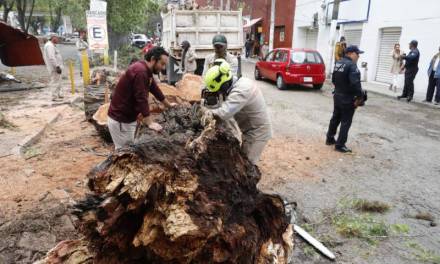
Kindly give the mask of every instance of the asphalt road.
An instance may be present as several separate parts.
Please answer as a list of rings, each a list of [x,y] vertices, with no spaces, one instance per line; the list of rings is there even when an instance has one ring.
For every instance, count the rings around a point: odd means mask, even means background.
[[[320,166],[310,169],[306,174],[313,174],[315,181],[301,179],[289,180],[276,184],[271,184],[261,187],[281,194],[291,201],[297,202],[298,210],[301,214],[300,223],[309,222],[314,228],[313,233],[320,238],[330,236],[335,245],[329,246],[338,256],[337,263],[388,263],[440,263],[440,228],[430,226],[427,221],[413,219],[409,216],[422,212],[431,214],[436,219],[440,219],[440,110],[398,101],[394,99],[371,94],[366,106],[356,111],[347,144],[354,152],[351,156],[335,152],[323,143],[333,108],[331,89],[327,84],[320,92],[307,87],[294,87],[284,91],[278,91],[274,83],[262,80],[257,82],[263,93],[271,115],[276,139],[293,138],[307,142],[311,147],[306,146],[301,154],[319,159]],[[344,201],[358,198],[381,201],[392,206],[387,214],[374,215],[375,219],[391,224],[397,224],[409,227],[409,234],[401,234],[382,239],[375,246],[360,239],[346,239],[334,234],[335,226],[325,217],[335,215]],[[305,254],[297,248],[294,263],[328,263],[323,257]],[[254,64],[245,61],[243,68],[244,76],[253,79]],[[320,155],[316,153],[327,153],[331,155]],[[424,252],[428,257],[420,257]]]

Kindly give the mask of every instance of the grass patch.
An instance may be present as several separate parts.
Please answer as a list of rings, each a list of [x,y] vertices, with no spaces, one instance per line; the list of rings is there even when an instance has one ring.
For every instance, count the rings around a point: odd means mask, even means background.
[[[387,237],[389,233],[389,226],[382,221],[378,221],[369,215],[352,215],[342,214],[333,218],[333,223],[336,228],[336,231],[343,236],[349,238],[358,238],[367,240],[369,242],[373,243],[379,238]]]
[[[34,147],[30,147],[25,150],[24,157],[27,160],[33,158],[40,155],[45,154],[39,149]]]
[[[388,211],[389,211],[390,207],[388,204],[378,201],[370,201],[363,199],[358,199],[353,201],[353,208],[358,211],[363,212],[380,213],[384,213]]]
[[[408,225],[404,224],[393,224],[390,226],[393,233],[398,234],[408,234],[410,229]]]
[[[426,249],[417,243],[413,242],[409,242],[408,244],[407,242],[407,246],[413,249],[413,254],[415,258],[419,261],[427,263],[438,264],[440,264],[440,255],[437,255],[434,251]]]
[[[389,224],[376,218],[374,213],[384,213],[390,211],[390,206],[385,203],[377,201],[370,201],[363,199],[343,199],[339,201],[339,213],[332,217],[332,223],[338,233],[347,238],[357,238],[365,240],[373,245],[380,239],[387,238],[392,234],[405,234],[409,233],[409,226],[404,224]]]
[[[18,127],[13,123],[6,119],[6,118],[0,111],[0,128],[4,128],[12,130],[16,130]]]
[[[308,257],[313,258],[319,255],[317,254],[319,253],[317,253],[315,248],[309,245],[305,245],[303,249],[303,251],[304,255]]]

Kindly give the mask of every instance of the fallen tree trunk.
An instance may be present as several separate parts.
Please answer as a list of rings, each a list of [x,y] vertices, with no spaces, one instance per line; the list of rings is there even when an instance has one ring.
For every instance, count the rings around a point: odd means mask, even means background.
[[[88,186],[93,193],[76,205],[80,233],[84,235],[84,240],[67,242],[51,251],[42,263],[162,263],[288,263],[293,249],[293,232],[282,201],[279,197],[262,193],[256,186],[260,178],[260,172],[242,153],[237,140],[223,121],[211,119],[203,126],[201,120],[202,111],[198,105],[177,107],[163,112],[158,119],[165,129],[160,133],[142,128],[141,134],[133,146],[118,151],[90,172]],[[84,262],[71,262],[82,258]],[[85,244],[89,251],[84,251]]]

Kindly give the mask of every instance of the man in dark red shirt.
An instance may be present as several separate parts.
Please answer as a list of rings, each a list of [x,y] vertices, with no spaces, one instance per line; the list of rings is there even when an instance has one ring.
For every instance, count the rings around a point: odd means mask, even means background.
[[[164,69],[168,60],[168,53],[161,47],[153,47],[145,56],[145,60],[138,61],[129,66],[126,72],[120,79],[112,96],[108,114],[108,125],[116,150],[128,144],[133,143],[137,124],[142,123],[152,129],[158,131],[162,130],[161,126],[152,120],[149,111],[148,97],[150,92],[167,107],[171,107],[175,105],[168,102],[160,89],[154,80],[153,75],[158,73]]]

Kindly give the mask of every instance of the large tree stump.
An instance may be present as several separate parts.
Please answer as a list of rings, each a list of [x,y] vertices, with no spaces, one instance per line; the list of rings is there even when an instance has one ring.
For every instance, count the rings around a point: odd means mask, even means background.
[[[238,142],[224,122],[215,119],[207,120],[204,127],[200,121],[203,112],[198,105],[177,107],[163,112],[158,119],[165,129],[160,133],[145,129],[141,130],[141,135],[132,146],[116,152],[92,170],[88,175],[91,194],[84,200],[77,204],[75,213],[78,218],[79,230],[84,236],[83,242],[70,242],[72,249],[61,245],[62,253],[55,248],[42,263],[74,263],[71,256],[85,261],[78,263],[91,263],[91,255],[94,263],[288,263],[293,247],[291,225],[286,215],[283,201],[279,197],[262,193],[256,187],[261,173],[242,153]],[[84,245],[88,245],[88,251],[84,252]]]

